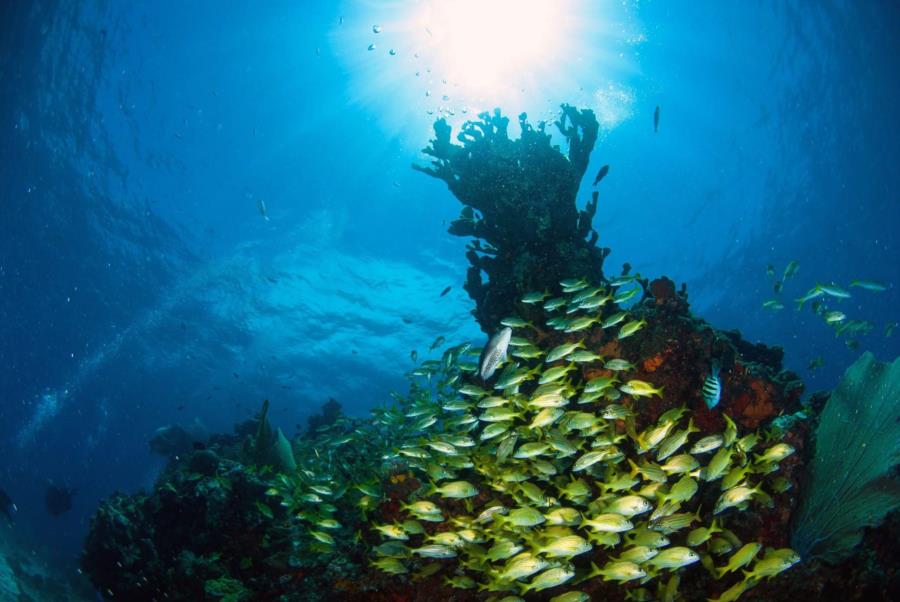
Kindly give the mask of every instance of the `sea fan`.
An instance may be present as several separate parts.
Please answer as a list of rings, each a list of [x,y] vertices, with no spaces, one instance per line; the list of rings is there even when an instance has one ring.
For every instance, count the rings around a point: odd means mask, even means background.
[[[866,352],[848,370],[824,407],[816,434],[816,450],[805,495],[801,502],[792,540],[793,547],[805,558],[817,557],[833,563],[848,555],[861,539],[863,528],[879,524],[888,512],[900,506],[900,484],[893,471],[900,458],[900,357],[890,364],[877,362],[871,353]]]

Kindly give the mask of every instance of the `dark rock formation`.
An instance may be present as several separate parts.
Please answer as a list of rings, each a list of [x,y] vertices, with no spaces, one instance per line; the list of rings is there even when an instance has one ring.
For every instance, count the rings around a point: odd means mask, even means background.
[[[336,400],[331,398],[322,405],[319,413],[311,416],[307,420],[308,427],[306,434],[307,437],[313,437],[321,430],[335,423],[342,415],[342,405]]]
[[[431,166],[414,168],[446,182],[450,190],[464,206],[459,218],[452,222],[449,229],[451,234],[476,238],[468,247],[467,257],[470,263],[465,288],[477,305],[473,313],[484,331],[494,331],[501,319],[510,313],[523,293],[535,290],[558,290],[560,279],[585,276],[595,281],[602,281],[602,261],[609,251],[596,246],[598,235],[591,224],[598,202],[597,191],[584,210],[577,210],[575,199],[600,127],[593,112],[563,105],[561,118],[555,124],[568,142],[567,155],[551,144],[543,122],[533,128],[524,113],[518,117],[522,133],[519,139],[511,141],[507,132],[509,119],[497,110],[479,115],[479,120],[466,123],[457,137],[459,144],[451,142],[451,128],[442,118],[434,124],[435,138],[423,152],[434,158]]]

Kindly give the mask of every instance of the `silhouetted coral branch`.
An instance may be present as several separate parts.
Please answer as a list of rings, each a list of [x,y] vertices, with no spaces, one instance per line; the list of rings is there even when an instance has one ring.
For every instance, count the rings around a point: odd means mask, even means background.
[[[442,118],[434,123],[435,137],[423,152],[434,159],[430,166],[412,166],[417,170],[443,180],[464,206],[459,217],[450,224],[449,231],[453,235],[474,237],[485,243],[470,245],[467,255],[470,265],[465,288],[478,307],[473,312],[484,330],[492,331],[524,292],[531,290],[556,289],[560,279],[576,275],[602,280],[602,263],[609,250],[595,247],[598,237],[591,224],[597,209],[598,199],[596,194],[582,212],[576,208],[576,195],[597,136],[599,126],[593,112],[563,105],[561,118],[555,123],[569,145],[567,156],[554,146],[543,122],[533,128],[524,113],[518,117],[522,136],[512,141],[508,134],[509,119],[497,109],[463,125],[455,143],[451,141],[451,128]]]

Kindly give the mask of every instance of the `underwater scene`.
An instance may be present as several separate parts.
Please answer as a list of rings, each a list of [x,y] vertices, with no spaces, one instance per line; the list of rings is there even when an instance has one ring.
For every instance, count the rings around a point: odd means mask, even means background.
[[[0,602],[277,602],[886,601],[900,598],[900,5],[890,1],[392,0],[213,1],[11,0],[0,3],[0,465]]]

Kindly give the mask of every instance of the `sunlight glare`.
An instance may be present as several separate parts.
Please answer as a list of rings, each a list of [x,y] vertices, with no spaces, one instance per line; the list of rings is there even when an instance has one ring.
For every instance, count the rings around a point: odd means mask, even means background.
[[[566,2],[542,0],[458,0],[454,2],[431,2],[423,12],[422,27],[432,35],[434,44],[439,49],[436,58],[449,78],[479,96],[490,96],[499,84],[508,82],[522,70],[534,70],[551,65],[557,58],[557,54],[568,33],[561,27],[566,22],[558,16],[566,13]]]
[[[347,0],[347,17],[333,32],[334,47],[347,66],[352,79],[349,88],[353,101],[373,112],[381,126],[393,134],[415,132],[409,137],[417,145],[429,136],[434,119],[443,118],[455,128],[483,112],[500,106],[508,116],[526,112],[533,123],[556,119],[561,101],[592,108],[602,104],[602,124],[611,128],[626,119],[633,96],[622,78],[633,72],[630,62],[636,45],[628,42],[642,34],[626,9],[614,3],[593,3],[586,0],[422,0],[412,3],[405,0]],[[513,119],[512,134],[518,125]]]

